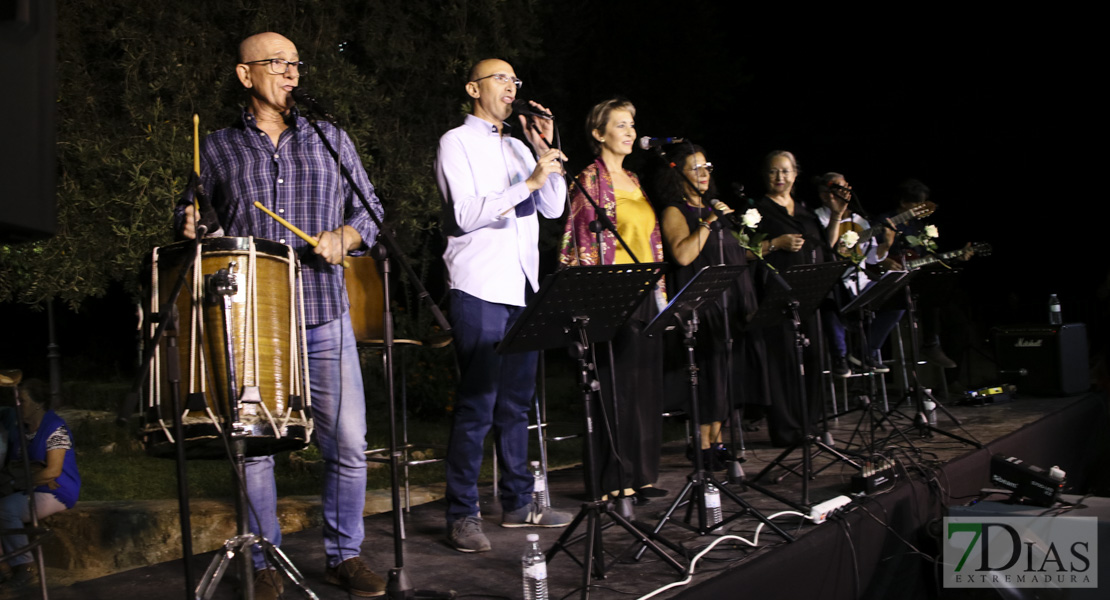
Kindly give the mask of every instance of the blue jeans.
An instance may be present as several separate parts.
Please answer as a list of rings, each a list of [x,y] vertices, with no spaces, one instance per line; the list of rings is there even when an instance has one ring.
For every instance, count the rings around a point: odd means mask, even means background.
[[[888,336],[901,319],[905,310],[881,310],[875,312],[868,333],[868,355],[875,356],[880,351]],[[834,355],[840,357],[846,356],[848,352],[845,327],[837,311],[823,308],[821,317],[824,323],[829,346]]]
[[[322,497],[324,546],[329,568],[360,555],[364,532],[363,515],[366,487],[366,425],[365,398],[358,352],[348,313],[333,321],[307,330],[307,346],[312,408],[316,441],[325,462],[324,483]],[[277,497],[273,471],[273,456],[247,458],[246,473],[248,495],[261,523],[250,513],[250,528],[278,546],[281,542],[281,533],[276,514]],[[252,552],[255,569],[267,567],[257,545]]]
[[[0,529],[14,530],[23,528],[25,524],[30,522],[30,510],[28,496],[20,491],[4,497],[0,500]],[[34,492],[34,498],[36,505],[36,515],[39,520],[56,513],[66,510],[66,506],[59,501],[52,493],[42,492]],[[27,545],[28,541],[26,534],[5,534],[2,539],[3,554],[6,554]],[[12,557],[6,562],[13,567],[29,563],[33,560],[31,553],[24,553]]]
[[[534,390],[538,356],[536,352],[498,354],[495,348],[525,308],[487,302],[458,290],[450,290],[450,320],[454,333],[455,347],[461,375],[456,395],[453,425],[448,445],[446,467],[447,523],[479,513],[477,482],[482,461],[484,440],[492,427],[497,445],[499,463],[503,469],[499,486],[502,508],[508,512],[531,502],[534,480],[527,467],[529,411]]]

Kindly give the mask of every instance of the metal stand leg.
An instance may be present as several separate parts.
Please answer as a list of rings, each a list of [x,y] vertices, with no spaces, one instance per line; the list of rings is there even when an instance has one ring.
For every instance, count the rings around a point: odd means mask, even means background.
[[[273,564],[300,589],[310,599],[319,600],[313,591],[307,587],[303,576],[281,550],[265,539],[250,533],[235,536],[226,541],[222,549],[213,559],[196,589],[196,597],[205,600],[210,600],[228,567],[235,558],[250,562],[250,548],[256,544],[260,546],[269,564]]]

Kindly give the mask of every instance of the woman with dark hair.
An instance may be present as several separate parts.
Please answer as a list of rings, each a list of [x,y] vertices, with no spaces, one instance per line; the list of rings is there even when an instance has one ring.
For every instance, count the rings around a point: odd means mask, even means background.
[[[10,485],[19,491],[6,490],[0,500],[0,529],[21,529],[25,523],[30,521],[30,500],[35,503],[36,517],[41,518],[72,508],[78,499],[81,483],[76,464],[73,440],[64,420],[51,410],[46,384],[38,380],[27,380],[20,386],[21,418],[17,420],[22,425],[9,432],[8,471],[5,486]],[[34,578],[31,555],[23,553],[9,559],[12,581],[26,583]],[[23,461],[18,436],[21,431],[26,435],[28,456],[32,470],[30,477],[33,493],[29,494],[24,487],[26,476],[23,472]],[[23,534],[9,534],[2,537],[3,552],[7,554],[27,545],[27,537]]]
[[[744,404],[764,405],[768,404],[767,377],[762,336],[758,333],[742,334],[739,328],[747,316],[756,310],[757,302],[750,270],[745,270],[723,300],[727,301],[729,323],[735,337],[732,360],[732,393],[729,395],[729,376],[722,299],[703,306],[699,312],[700,332],[696,354],[699,370],[698,403],[703,464],[712,469],[722,468],[729,456],[721,443],[721,425],[733,407],[741,408]],[[663,235],[671,260],[676,266],[669,277],[670,293],[675,295],[704,267],[712,265],[747,265],[748,257],[736,237],[728,219],[720,219],[709,205],[710,200],[716,198],[716,187],[711,175],[713,167],[707,160],[703,148],[692,144],[682,144],[667,153],[668,166],[659,171],[656,182],[658,191],[665,206],[662,212]],[[723,213],[732,213],[732,209],[718,203]],[[672,361],[671,373],[676,374],[676,361]],[[765,249],[773,242],[766,240],[761,243]],[[682,394],[685,399],[688,388],[684,384]],[[685,354],[679,360],[685,364]]]
[[[763,162],[763,174],[767,194],[755,203],[763,218],[760,227],[773,242],[764,255],[769,264],[780,270],[796,265],[824,262],[827,258],[822,228],[815,214],[801,202],[794,200],[794,185],[799,173],[798,163],[792,153],[780,150],[769,153]],[[818,377],[810,377],[804,389],[800,386],[792,325],[787,322],[764,329],[771,386],[771,406],[767,414],[768,426],[773,446],[788,446],[801,440],[805,433],[801,417],[801,398],[804,390],[811,406],[820,399]],[[803,319],[802,330],[810,340],[818,340],[818,331],[811,319]],[[805,359],[805,373],[820,374],[816,357],[807,351]],[[776,283],[764,278],[762,285],[764,290]],[[811,419],[818,411],[809,410]]]
[[[663,262],[662,239],[654,211],[635,174],[623,168],[623,161],[633,150],[636,134],[634,120],[635,108],[628,100],[612,99],[600,103],[591,110],[586,123],[587,137],[597,159],[576,176],[572,192],[571,205],[563,239],[560,262],[568,266],[633,263],[632,257],[610,231],[603,232],[600,246],[588,226],[597,215],[584,194],[590,194],[614,225],[639,262]],[[599,368],[606,414],[617,418],[618,430],[599,426],[598,430],[611,431],[619,441],[619,451],[614,453],[603,436],[599,439],[600,479],[605,490],[633,495],[634,502],[644,503],[647,497],[666,495],[665,491],[651,487],[658,477],[662,430],[662,349],[658,340],[641,336],[639,332],[666,304],[662,280],[654,293],[646,297],[611,343],[611,355],[599,348]],[[612,411],[615,386],[616,410]],[[601,423],[613,424],[612,417]]]

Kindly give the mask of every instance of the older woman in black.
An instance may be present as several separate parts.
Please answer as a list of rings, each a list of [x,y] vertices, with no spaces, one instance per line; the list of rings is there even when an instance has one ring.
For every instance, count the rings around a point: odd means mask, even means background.
[[[794,185],[799,171],[797,161],[792,153],[780,150],[772,152],[765,158],[762,172],[767,194],[755,203],[762,216],[760,227],[772,242],[765,255],[768,263],[780,270],[796,265],[824,262],[827,258],[822,229],[816,215],[801,202],[796,202],[793,196]],[[792,326],[787,322],[780,326],[765,328],[771,396],[771,407],[767,415],[772,444],[778,446],[787,446],[800,440],[804,433],[801,417],[801,397],[803,389],[799,384]],[[819,396],[815,377],[811,377],[813,383],[807,381],[805,390],[811,406]],[[815,341],[817,337],[816,327],[809,319],[803,319],[802,330],[810,340]],[[807,351],[805,373],[819,373],[815,355],[812,359]],[[776,283],[765,278],[761,281],[763,290]]]

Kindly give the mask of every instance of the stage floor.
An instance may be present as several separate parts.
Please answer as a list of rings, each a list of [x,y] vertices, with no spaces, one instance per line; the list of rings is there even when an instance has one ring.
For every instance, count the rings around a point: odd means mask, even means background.
[[[914,430],[878,445],[900,464],[893,490],[868,501],[866,521],[892,519],[884,503],[902,501],[923,508],[924,518],[986,485],[984,466],[989,460],[988,451],[1008,452],[1044,468],[1058,464],[1069,472],[1069,481],[1088,486],[1089,436],[1075,429],[1079,425],[1105,428],[1104,396],[1092,394],[1065,398],[1020,398],[1008,403],[976,407],[948,405],[963,427],[939,413],[938,428],[991,446],[986,451],[939,433],[924,439]],[[874,565],[861,564],[876,534],[833,524],[816,525],[789,514],[773,520],[801,543],[791,544],[765,526],[754,548],[737,540],[726,540],[699,561],[690,585],[666,591],[657,597],[703,597],[728,591],[732,597],[760,590],[760,597],[887,597],[898,585],[878,587],[873,582],[891,579],[894,574],[885,572],[883,552],[895,552],[905,561],[908,547],[880,551]],[[460,596],[522,598],[520,560],[527,532],[538,532],[543,548],[551,548],[564,529],[501,529],[499,507],[486,484],[481,498],[486,531],[494,550],[481,554],[461,554],[444,543],[442,501],[414,507],[406,520],[405,571],[414,588],[457,592]],[[617,557],[633,546],[634,538],[619,527],[610,527],[603,535],[608,571],[590,592],[594,598],[639,597],[682,578],[677,571],[648,551],[639,562]],[[52,589],[51,597],[60,600],[106,598],[168,598],[185,596],[181,561],[174,561]],[[320,599],[348,598],[342,590],[323,582],[325,565],[320,528],[284,536],[283,550],[306,577],[309,586]],[[653,526],[683,488],[692,469],[681,442],[664,446],[659,486],[671,493],[634,509],[636,520]],[[388,513],[367,518],[363,557],[383,577],[394,564],[392,521]],[[811,505],[846,493],[855,468],[820,455],[813,460],[818,473],[808,488]],[[564,552],[547,565],[551,599],[577,595],[582,581],[582,568]],[[571,468],[550,473],[554,506],[576,512],[584,499],[583,469]],[[765,430],[748,434],[745,472],[750,478],[778,456],[781,450],[770,447]],[[792,509],[788,504],[753,489],[729,486],[744,502],[766,517]],[[791,474],[776,484],[777,471],[760,483],[780,499],[802,504],[801,478]],[[696,552],[720,536],[698,536],[677,525],[667,524],[661,532],[670,542]],[[831,427],[836,449],[846,449],[861,418],[858,411],[841,416]],[[726,525],[727,533],[752,540],[759,521],[750,512]],[[821,561],[833,551],[844,555],[843,544],[849,541],[853,556],[846,567],[814,569],[813,561]],[[1036,436],[1040,443],[1022,442],[1022,432],[1036,432],[1042,423],[1077,435]],[[214,598],[237,598],[234,573],[227,574]],[[215,553],[194,556],[196,577],[203,573]],[[726,518],[742,507],[723,497]],[[839,540],[836,550],[820,550],[826,539]],[[285,598],[304,598],[286,582]],[[912,584],[926,591],[933,583],[921,580]],[[577,558],[583,554],[581,543],[570,547]],[[812,534],[831,527],[841,527],[836,533]],[[881,439],[892,432],[889,427],[876,433]],[[682,520],[687,512],[680,508],[673,516]],[[843,568],[854,574],[846,579]]]

